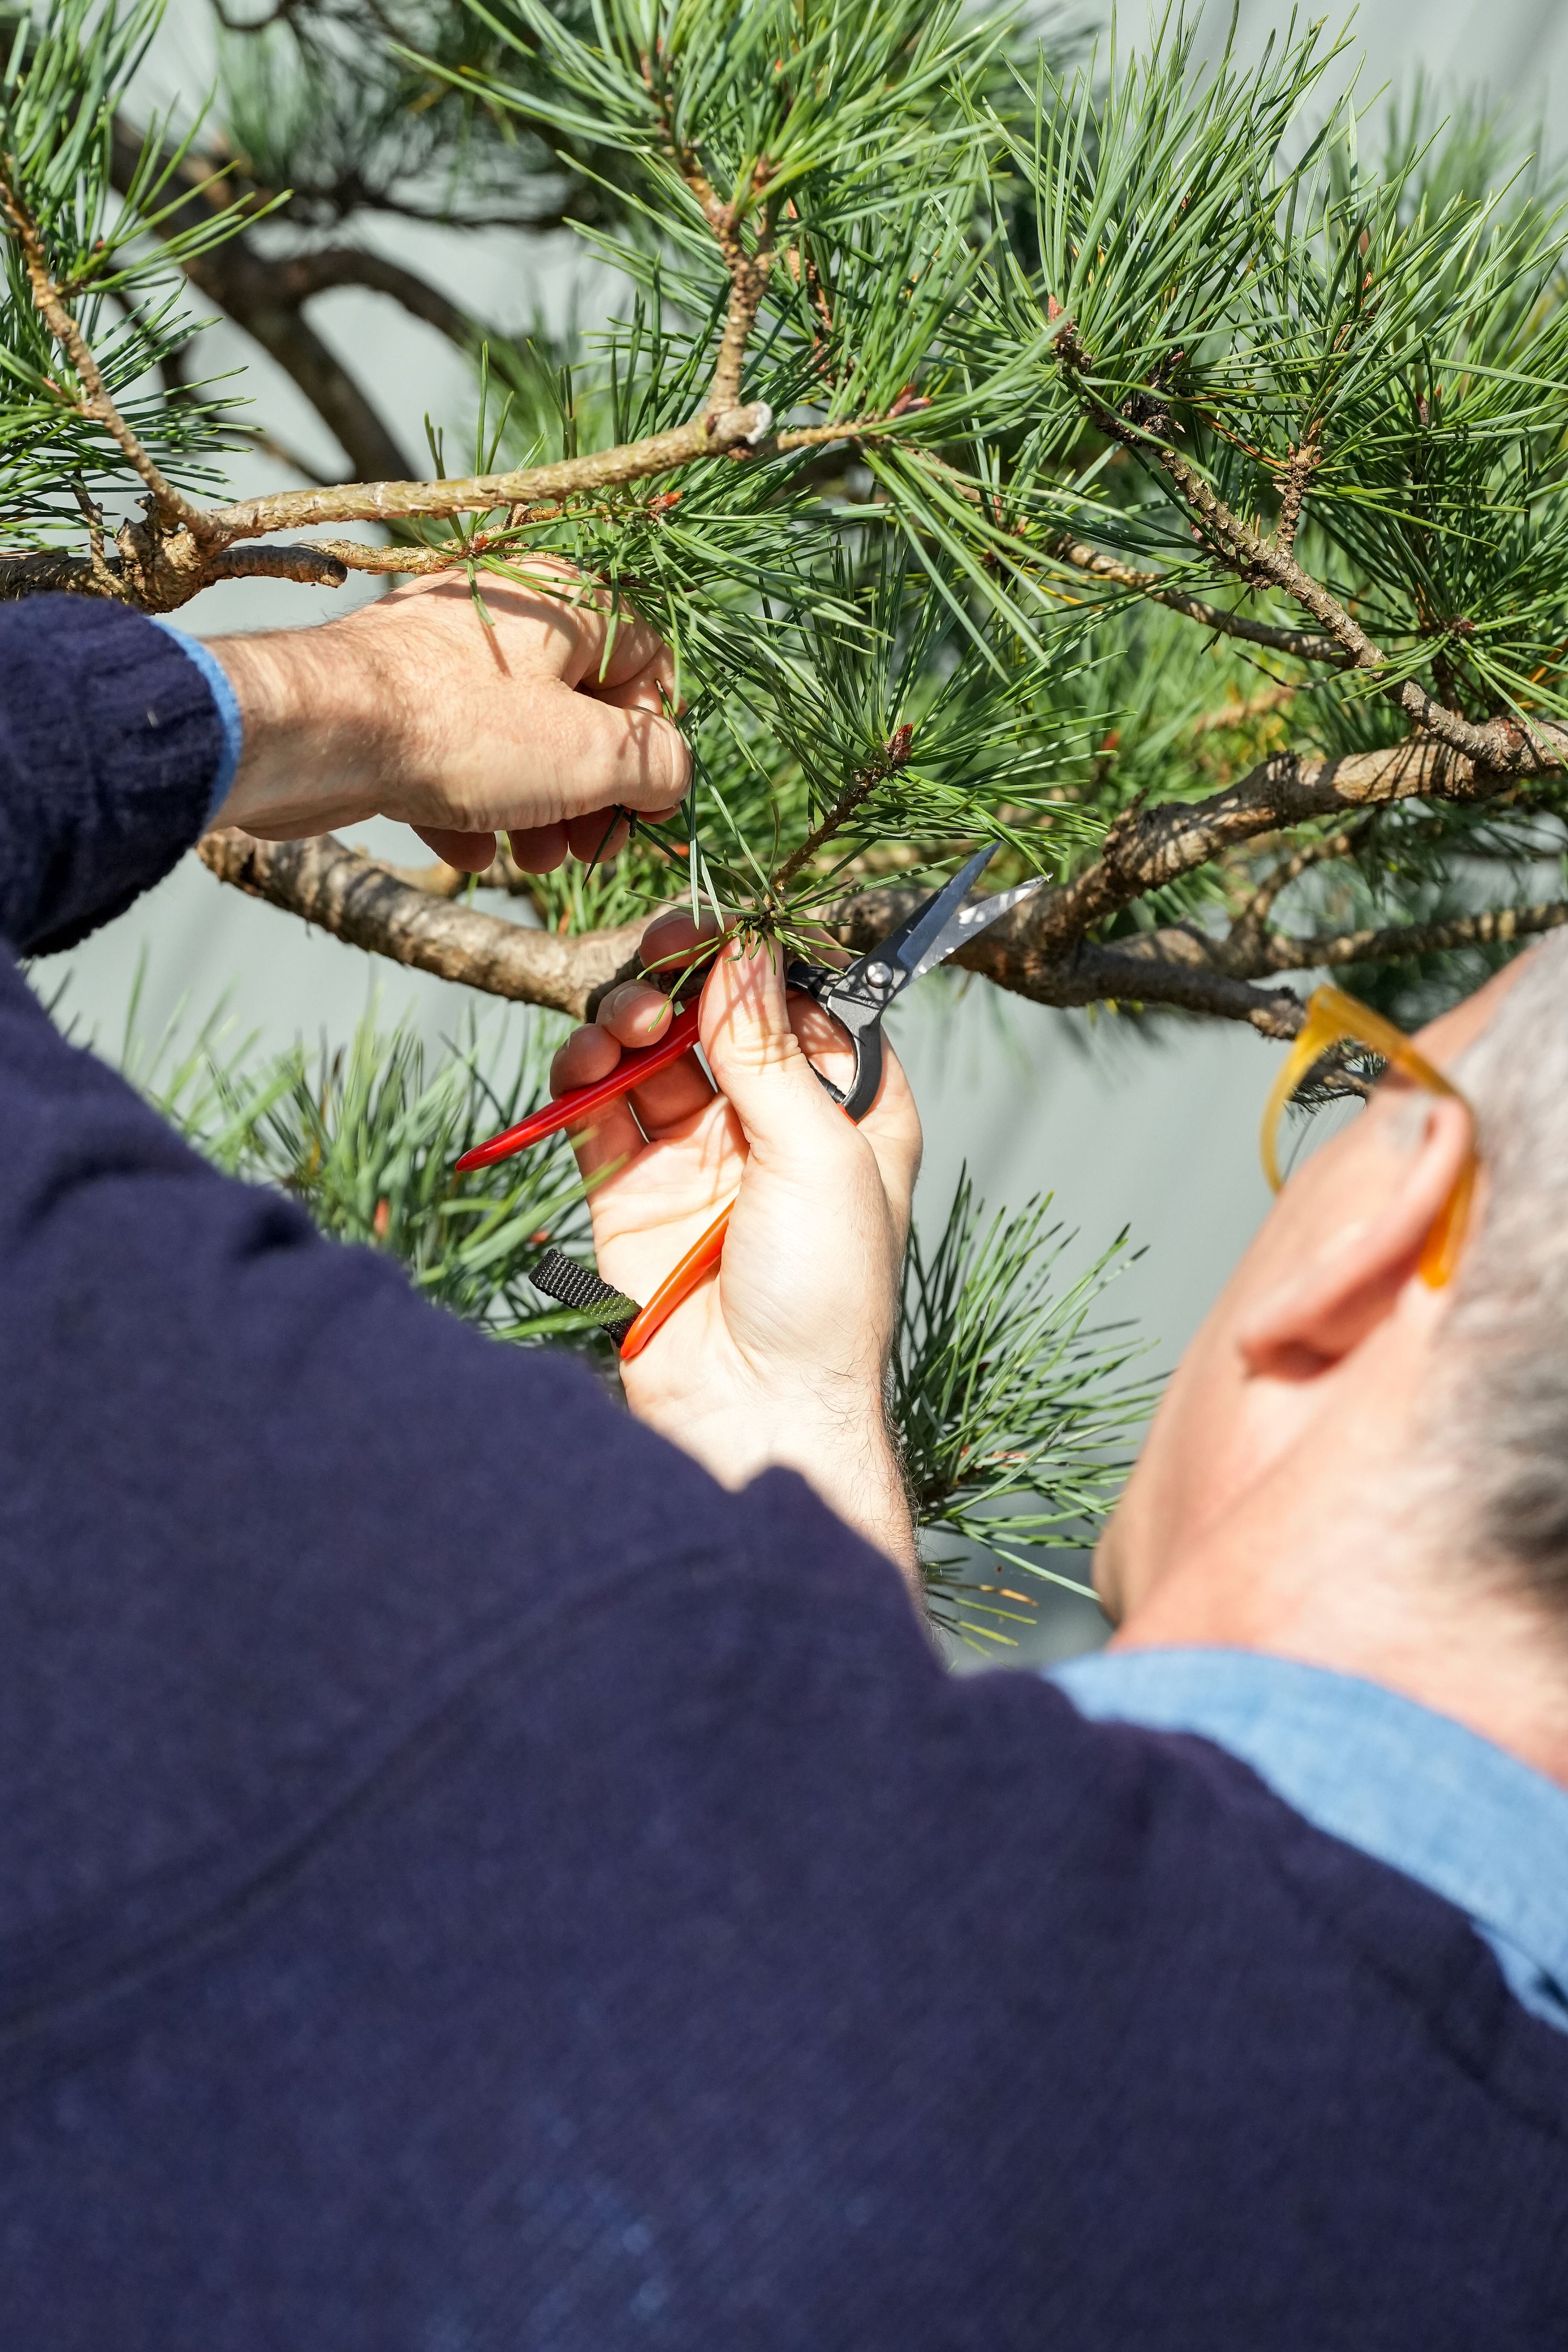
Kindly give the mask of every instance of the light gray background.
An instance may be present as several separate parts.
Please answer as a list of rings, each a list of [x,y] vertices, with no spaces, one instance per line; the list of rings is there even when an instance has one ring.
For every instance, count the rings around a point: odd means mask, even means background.
[[[1276,1051],[1241,1029],[1164,1024],[1152,1041],[1114,1019],[1061,1015],[974,985],[931,985],[897,1020],[895,1036],[915,1082],[928,1141],[917,1210],[940,1218],[966,1160],[989,1202],[1016,1203],[1048,1189],[1085,1252],[1097,1252],[1124,1226],[1145,1255],[1118,1282],[1113,1311],[1140,1319],[1157,1367],[1168,1366],[1215,1295],[1267,1204],[1256,1155],[1256,1120]],[[371,959],[216,884],[191,857],[162,887],[81,950],[37,967],[40,982],[80,1028],[117,1052],[133,983],[141,979],[137,1024],[144,1038],[178,1021],[191,1026],[226,996],[232,1034],[277,1047],[302,1035],[344,1038],[373,992],[388,1023],[407,1015],[432,1039],[456,1033],[474,1006],[499,1047],[525,1013]],[[1422,68],[1445,93],[1480,87],[1549,122],[1551,93],[1568,85],[1568,8],[1558,0],[1432,0],[1426,6],[1378,3],[1361,16],[1363,105]],[[568,234],[540,242],[498,233],[459,238],[412,225],[375,232],[388,252],[431,275],[478,315],[507,329],[594,317],[609,292]],[[377,296],[340,290],[318,298],[312,321],[356,369],[410,450],[423,450],[423,415],[449,424],[459,446],[472,413],[468,366],[444,339]],[[256,416],[310,464],[340,470],[341,454],[286,377],[234,329],[220,321],[203,337],[205,371],[246,370]],[[322,617],[376,587],[357,580],[338,593],[244,582],[206,592],[179,619],[207,635]],[[212,77],[212,20],[199,0],[176,0],[142,78],[145,101],[197,105]],[[246,457],[233,468],[236,491],[288,487],[300,478],[263,459]],[[1240,30],[1249,46],[1286,23],[1286,7],[1243,0]],[[402,828],[378,824],[353,837],[412,862],[424,854]],[[1052,1647],[1094,1639],[1093,1614],[1080,1608],[1055,1627]],[[1132,7],[1121,15],[1119,39],[1137,38],[1158,10]],[[1228,11],[1210,10],[1203,37],[1212,51]]]

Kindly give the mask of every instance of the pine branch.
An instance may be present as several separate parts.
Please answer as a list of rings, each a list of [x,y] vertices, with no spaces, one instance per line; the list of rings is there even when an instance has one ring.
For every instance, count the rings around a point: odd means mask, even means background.
[[[1282,892],[1315,866],[1351,856],[1359,832],[1369,819],[1361,822],[1298,847],[1251,889],[1223,943],[1223,968],[1249,974],[1255,968],[1252,961],[1266,935],[1267,918]]]
[[[1014,918],[997,924],[950,959],[953,967],[972,971],[1005,991],[1050,1006],[1071,1010],[1103,1003],[1155,1005],[1247,1024],[1267,1036],[1283,1039],[1295,1035],[1304,1013],[1301,1002],[1291,990],[1251,988],[1243,977],[1216,967],[1199,933],[1172,928],[1118,940],[1109,947],[1079,940],[1053,958],[1037,951]],[[841,946],[857,954],[877,944],[893,926],[914,911],[926,893],[917,888],[889,885],[825,908],[819,919]]]
[[[1270,583],[1320,622],[1344,665],[1374,674],[1388,668],[1386,656],[1327,587],[1301,566],[1291,549],[1307,480],[1322,455],[1314,439],[1291,457],[1290,530],[1277,543],[1263,539],[1237,516],[1197,469],[1164,437],[1172,424],[1155,391],[1136,397],[1151,412],[1145,428],[1107,407],[1083,380],[1092,362],[1070,316],[1059,313],[1053,352],[1062,373],[1075,384],[1095,423],[1109,438],[1161,466],[1219,560],[1250,587]],[[1503,718],[1479,728],[1430,696],[1412,678],[1390,682],[1384,690],[1416,728],[1478,765],[1502,774],[1543,772],[1536,732]]]
[[[568,933],[531,929],[451,900],[447,868],[392,869],[331,837],[282,844],[263,843],[235,829],[205,836],[197,852],[215,877],[358,947],[487,993],[588,1019],[609,987],[638,972],[638,941],[653,914],[611,930]],[[1167,952],[1145,957],[1140,941],[1105,949],[1081,944],[1053,963],[997,940],[998,926],[953,960],[1009,991],[1064,1008],[1113,1000],[1158,1003],[1248,1023],[1271,1036],[1293,1035],[1301,1007],[1288,991],[1260,992],[1236,977]],[[873,944],[925,894],[894,887],[868,892],[824,910],[823,926],[852,952]],[[1166,950],[1176,935],[1156,934]]]
[[[862,767],[818,824],[773,873],[770,886],[775,895],[782,892],[830,840],[841,832],[880,783],[906,764],[911,755],[914,730],[904,724],[888,740],[881,755]]]
[[[756,403],[713,416],[704,414],[681,425],[617,448],[530,467],[439,481],[386,481],[277,494],[206,510],[198,520],[204,543],[218,547],[277,530],[332,522],[451,519],[462,514],[609,489],[672,471],[735,449],[757,450],[771,430],[772,414],[765,404]]]
[[[84,395],[74,400],[57,386],[58,396],[86,420],[99,425],[109,434],[149,489],[156,520],[165,529],[191,522],[197,510],[166,478],[129,425],[110,395],[92,353],[50,269],[37,227],[21,196],[15,158],[0,153],[0,210],[21,249],[34,306],[72,368]]]
[[[1225,636],[1269,647],[1306,662],[1345,666],[1349,657],[1336,640],[1252,620],[1242,614],[1232,613],[1165,583],[1162,574],[1127,565],[1082,541],[1065,538],[1053,543],[1049,551],[1054,557],[1094,577],[1125,588]]]
[[[1513,908],[1502,908],[1426,924],[1395,925],[1347,932],[1304,935],[1269,933],[1249,952],[1245,966],[1247,976],[1348,964],[1396,962],[1485,946],[1505,945],[1549,931],[1568,921],[1568,900]]]
[[[86,558],[59,550],[0,553],[0,602],[38,593],[65,593],[114,596],[135,602],[138,572],[120,555]],[[214,555],[204,573],[204,584],[242,578],[269,579],[331,588],[343,585],[349,570],[329,546],[299,543],[234,548]]]
[[[1189,508],[1199,517],[1217,551],[1240,577],[1269,580],[1319,621],[1353,667],[1374,674],[1388,667],[1386,656],[1323,583],[1306,572],[1291,552],[1259,537],[1228,509],[1193,466],[1175,450],[1162,445],[1157,451],[1159,461]],[[1560,757],[1542,759],[1535,732],[1502,718],[1479,728],[1430,696],[1415,679],[1390,683],[1384,690],[1417,729],[1480,767],[1501,775],[1542,772],[1560,764]]]
[[[660,142],[668,160],[696,201],[715,237],[730,281],[728,302],[709,396],[708,417],[715,420],[740,404],[743,362],[766,287],[772,254],[771,215],[764,208],[755,251],[747,251],[735,205],[719,199],[692,147],[679,137],[667,89],[655,79],[651,58],[642,59],[642,76],[657,119]],[[766,185],[768,167],[763,158],[753,172],[752,193],[759,195]]]
[[[1291,448],[1286,468],[1274,542],[1277,551],[1287,558],[1291,555],[1312,477],[1322,457],[1315,425],[1299,446]]]
[[[573,938],[523,927],[466,907],[453,905],[396,878],[382,866],[330,835],[305,841],[268,844],[235,829],[207,835],[197,852],[214,876],[364,950],[507,1000],[541,1005],[582,1020],[603,988],[633,972],[643,922]]]
[[[1108,832],[1100,858],[1071,882],[1029,902],[1016,919],[1032,951],[1052,962],[1088,930],[1146,894],[1196,870],[1238,843],[1318,819],[1416,797],[1461,803],[1483,800],[1506,789],[1511,779],[1428,740],[1335,759],[1281,752],[1264,760],[1241,780],[1200,802],[1163,804],[1123,816]],[[1568,730],[1554,729],[1541,732],[1542,748],[1559,769],[1568,762]]]
[[[1080,946],[1066,972],[1047,992],[1030,986],[1016,990],[1045,1003],[1066,1006],[1115,1002],[1131,1006],[1155,1006],[1246,1024],[1268,1038],[1287,1042],[1298,1034],[1306,1013],[1301,998],[1286,988],[1257,989],[1239,977],[1158,951],[1171,943],[1171,934],[1155,933],[1135,940],[1119,941],[1113,947]]]

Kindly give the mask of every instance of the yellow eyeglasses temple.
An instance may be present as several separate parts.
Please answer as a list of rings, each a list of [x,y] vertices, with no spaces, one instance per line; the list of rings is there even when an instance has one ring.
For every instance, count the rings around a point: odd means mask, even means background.
[[[1370,1047],[1415,1083],[1434,1093],[1464,1100],[1462,1095],[1391,1022],[1342,992],[1327,984],[1314,991],[1307,1004],[1306,1018],[1269,1093],[1261,1124],[1260,1149],[1264,1172],[1272,1190],[1279,1192],[1283,1181],[1278,1160],[1278,1131],[1284,1108],[1315,1062],[1334,1045],[1346,1041]],[[1432,1288],[1446,1286],[1457,1265],[1468,1221],[1477,1164],[1473,1147],[1450,1194],[1427,1234],[1418,1265],[1423,1278]]]

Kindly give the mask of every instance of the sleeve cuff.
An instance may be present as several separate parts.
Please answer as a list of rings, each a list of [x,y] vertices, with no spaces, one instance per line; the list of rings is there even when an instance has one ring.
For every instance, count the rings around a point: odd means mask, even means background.
[[[236,775],[244,743],[243,719],[234,688],[221,663],[204,642],[156,615],[148,615],[153,624],[172,638],[197,668],[209,687],[222,725],[223,751],[212,786],[204,825],[212,823],[228,794]]]

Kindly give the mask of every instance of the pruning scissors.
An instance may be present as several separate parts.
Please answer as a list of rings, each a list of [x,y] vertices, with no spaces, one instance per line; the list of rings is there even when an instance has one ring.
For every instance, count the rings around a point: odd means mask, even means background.
[[[850,1082],[842,1088],[819,1069],[817,1078],[851,1119],[858,1123],[871,1108],[879,1089],[883,1067],[883,1017],[904,990],[1041,888],[1045,877],[1037,877],[1003,892],[971,901],[970,893],[998,845],[992,843],[971,857],[955,877],[862,955],[840,971],[796,960],[786,968],[786,987],[811,997],[847,1032],[855,1056]],[[622,1309],[605,1319],[625,1361],[638,1355],[672,1313],[719,1264],[733,1198],[643,1307],[552,1250],[532,1274],[536,1286],[570,1307]],[[698,1043],[698,1010],[695,1002],[677,1007],[665,1035],[650,1047],[625,1049],[616,1068],[603,1080],[571,1092],[464,1155],[455,1164],[459,1174],[494,1164],[566,1128],[581,1124],[604,1106],[679,1059]]]

